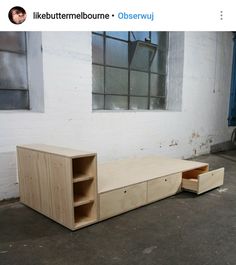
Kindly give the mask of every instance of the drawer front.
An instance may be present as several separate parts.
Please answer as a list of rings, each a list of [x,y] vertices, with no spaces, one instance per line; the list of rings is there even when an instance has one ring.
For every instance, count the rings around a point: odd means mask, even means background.
[[[224,179],[224,168],[220,168],[220,169],[215,170],[204,173],[199,175],[198,178],[199,185],[197,194],[200,194],[207,191],[220,186],[223,185]]]
[[[151,202],[153,202],[162,199],[175,194],[181,191],[181,187],[182,175],[181,173],[178,173],[170,175],[164,177],[158,178],[148,181],[148,193],[147,197],[148,203]]]
[[[145,182],[141,183],[129,186],[115,190],[103,193],[99,195],[100,201],[100,219],[103,219],[111,217],[127,211],[136,208],[145,204],[146,202],[146,196],[147,184],[148,183]]]

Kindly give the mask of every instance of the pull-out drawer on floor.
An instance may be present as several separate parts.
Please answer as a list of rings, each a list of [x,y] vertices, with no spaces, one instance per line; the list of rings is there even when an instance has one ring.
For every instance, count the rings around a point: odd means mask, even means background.
[[[224,168],[220,168],[220,169],[213,170],[208,172],[200,173],[202,171],[197,170],[193,170],[188,172],[183,172],[182,187],[183,189],[194,192],[198,194],[200,194],[220,186],[223,185],[224,177]]]

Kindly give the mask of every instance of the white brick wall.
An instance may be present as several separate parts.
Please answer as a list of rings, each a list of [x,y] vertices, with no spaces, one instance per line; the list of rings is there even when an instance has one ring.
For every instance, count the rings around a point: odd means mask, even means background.
[[[45,113],[36,113],[28,111],[0,111],[0,199],[18,196],[18,187],[16,180],[15,146],[19,144],[42,143],[70,147],[77,149],[97,151],[99,161],[132,156],[142,156],[150,154],[162,154],[177,157],[188,157],[209,152],[210,145],[229,140],[230,136],[230,131],[227,126],[227,117],[229,96],[232,52],[232,37],[230,32],[226,33],[189,32],[185,33],[184,70],[182,108],[181,112],[167,111],[150,111],[92,112],[91,34],[87,32],[44,32],[42,36],[45,108]]]

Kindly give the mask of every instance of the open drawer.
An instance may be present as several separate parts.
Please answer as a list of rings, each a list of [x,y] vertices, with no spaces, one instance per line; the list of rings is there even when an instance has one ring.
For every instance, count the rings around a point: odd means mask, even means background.
[[[199,170],[198,169],[186,172],[183,172],[182,181],[182,188],[186,190],[200,194],[220,186],[223,185],[224,177],[224,168],[220,168],[212,171],[206,172]],[[205,173],[200,173],[203,172]]]

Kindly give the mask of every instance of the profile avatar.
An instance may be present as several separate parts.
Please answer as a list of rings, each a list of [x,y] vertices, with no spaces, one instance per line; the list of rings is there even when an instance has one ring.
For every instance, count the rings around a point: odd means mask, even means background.
[[[21,24],[25,21],[27,16],[26,12],[23,7],[18,6],[14,6],[16,7],[11,8],[8,14],[9,20],[14,24]]]

